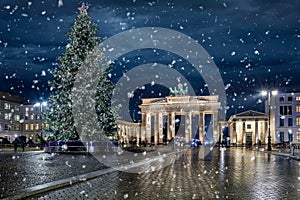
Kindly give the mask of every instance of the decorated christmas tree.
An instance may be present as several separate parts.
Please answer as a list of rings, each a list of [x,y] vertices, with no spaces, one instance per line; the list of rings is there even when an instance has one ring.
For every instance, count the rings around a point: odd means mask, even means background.
[[[49,82],[52,92],[48,101],[49,108],[46,113],[46,119],[50,126],[51,131],[54,133],[52,140],[74,140],[79,139],[79,133],[77,131],[74,121],[74,116],[72,112],[72,91],[78,70],[85,62],[87,58],[95,48],[99,49],[99,39],[96,35],[97,29],[87,12],[88,7],[83,3],[79,10],[79,14],[75,20],[70,32],[68,34],[68,43],[66,47],[65,52],[62,56],[58,58],[59,62],[59,67],[55,68],[52,72],[54,80]],[[112,83],[107,79],[107,71],[102,70],[102,74],[99,77],[95,102],[96,111],[100,128],[109,134],[115,133],[117,129],[115,118],[110,103],[113,87]],[[103,53],[98,51],[97,64],[104,69],[107,69],[107,66],[100,65],[99,59],[104,59]]]

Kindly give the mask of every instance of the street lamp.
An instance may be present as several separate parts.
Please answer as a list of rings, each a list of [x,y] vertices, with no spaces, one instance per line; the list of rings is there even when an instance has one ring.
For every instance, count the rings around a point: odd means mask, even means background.
[[[42,113],[43,106],[46,107],[47,106],[47,102],[39,102],[37,103],[36,103],[32,106],[36,107],[40,107],[40,112]]]
[[[271,127],[270,122],[271,118],[270,114],[271,110],[271,96],[275,96],[279,93],[278,92],[277,90],[271,90],[273,91],[267,90],[269,91],[263,91],[261,92],[262,96],[269,96],[267,97],[268,99],[268,145],[267,150],[270,151],[272,150],[271,143],[271,134],[270,125]]]

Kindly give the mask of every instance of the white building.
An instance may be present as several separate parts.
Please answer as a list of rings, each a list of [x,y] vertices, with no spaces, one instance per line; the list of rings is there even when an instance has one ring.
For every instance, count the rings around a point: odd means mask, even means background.
[[[242,145],[263,144],[267,144],[268,128],[268,116],[264,113],[259,112],[251,110],[243,112],[234,115],[229,118],[228,123],[230,142],[233,144]]]
[[[272,143],[289,142],[300,142],[300,92],[295,93],[279,93],[275,96],[271,96],[270,107],[271,129]],[[268,113],[269,108],[266,102],[266,113]]]

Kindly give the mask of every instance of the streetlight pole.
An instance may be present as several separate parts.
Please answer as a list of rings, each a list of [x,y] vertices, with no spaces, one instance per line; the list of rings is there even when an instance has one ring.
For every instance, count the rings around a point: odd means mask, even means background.
[[[271,109],[271,99],[270,101],[271,97],[271,93],[272,92],[268,91],[268,145],[267,150],[270,151],[272,150],[271,143],[271,133],[270,135],[271,131],[271,127],[270,129],[271,123],[270,124],[271,117],[271,113],[270,115]]]
[[[274,96],[278,94],[277,90],[272,90],[274,91],[267,90],[269,91],[262,91],[262,95],[265,96],[267,95],[268,97],[267,96],[268,100],[267,98],[268,104],[268,137],[267,150],[270,151],[272,150],[271,143],[271,122],[270,124],[271,118],[271,96]]]

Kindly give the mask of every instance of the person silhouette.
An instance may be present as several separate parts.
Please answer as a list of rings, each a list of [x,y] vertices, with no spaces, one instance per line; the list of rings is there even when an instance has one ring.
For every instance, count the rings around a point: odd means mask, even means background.
[[[17,152],[18,142],[16,139],[13,141],[14,147],[14,152]]]
[[[21,143],[22,150],[24,153],[25,150],[25,146],[26,144],[23,140]]]

